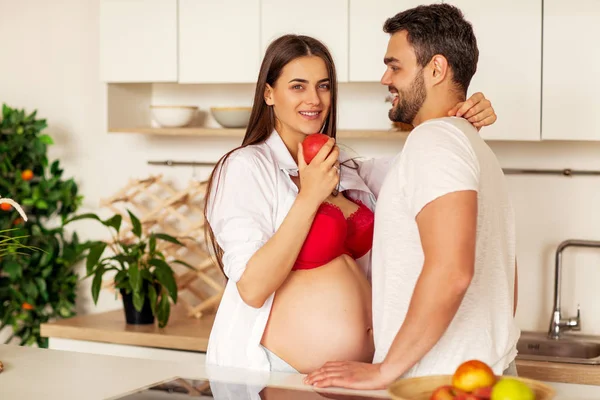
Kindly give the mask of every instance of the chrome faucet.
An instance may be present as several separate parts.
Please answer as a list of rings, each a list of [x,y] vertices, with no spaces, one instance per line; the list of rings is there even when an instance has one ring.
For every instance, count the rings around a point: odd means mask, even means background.
[[[562,331],[571,330],[578,331],[581,329],[580,314],[580,309],[578,304],[577,316],[563,319],[561,315],[561,283],[562,261],[562,252],[568,247],[579,247],[600,248],[600,241],[580,240],[574,240],[572,239],[561,242],[556,250],[555,267],[554,305],[553,313],[551,318],[548,336],[551,339],[559,339]]]

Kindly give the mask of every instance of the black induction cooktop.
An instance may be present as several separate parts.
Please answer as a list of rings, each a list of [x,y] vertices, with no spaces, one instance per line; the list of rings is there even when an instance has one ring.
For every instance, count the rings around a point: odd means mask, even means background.
[[[379,397],[317,392],[309,390],[292,389],[268,386],[264,387],[251,385],[218,381],[181,378],[177,377],[166,381],[154,384],[136,391],[113,399],[114,400],[211,400],[317,400],[331,399],[336,400],[381,400]]]

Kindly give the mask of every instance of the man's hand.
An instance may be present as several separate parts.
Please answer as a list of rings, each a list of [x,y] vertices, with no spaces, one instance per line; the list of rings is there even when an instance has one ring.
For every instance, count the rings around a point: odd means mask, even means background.
[[[381,368],[381,364],[372,364],[348,361],[343,361],[339,362],[329,362],[319,369],[311,373],[305,378],[304,383],[310,385],[321,388],[332,386],[353,389],[366,390],[387,388],[397,377],[384,375]]]

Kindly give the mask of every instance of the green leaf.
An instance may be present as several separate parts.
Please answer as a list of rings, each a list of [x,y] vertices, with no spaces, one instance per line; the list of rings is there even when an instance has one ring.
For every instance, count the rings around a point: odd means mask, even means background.
[[[149,264],[156,267],[155,272],[158,282],[166,288],[174,303],[177,303],[177,286],[174,277],[173,272],[169,265],[165,261],[158,259],[153,259],[149,260]]]
[[[128,213],[130,217],[133,228],[132,230],[135,235],[139,238],[141,237],[142,233],[142,227],[140,222],[138,218],[129,210],[127,210]]]
[[[121,283],[127,279],[128,275],[126,270],[121,270],[115,275],[114,280],[114,281],[116,285],[120,285]]]
[[[27,281],[22,284],[22,287],[25,293],[29,298],[31,300],[35,300],[38,296],[39,292],[37,287],[34,282],[30,281]]]
[[[182,244],[180,241],[173,237],[169,235],[162,233],[155,233],[156,238],[164,240],[178,245],[183,246],[183,242]]]
[[[122,219],[122,217],[119,213],[106,220],[103,220],[94,213],[85,213],[65,220],[62,225],[66,225],[72,222],[79,220],[88,219],[92,219],[96,220],[100,222],[104,225],[108,227],[113,227],[118,233]]]
[[[88,254],[86,262],[86,273],[91,274],[94,268],[98,262],[104,251],[106,247],[106,243],[102,242],[99,242],[91,248]]]
[[[150,284],[149,286],[148,284],[148,295],[152,312],[153,315],[156,315],[157,299],[157,294],[154,285]]]
[[[40,199],[36,201],[35,205],[38,209],[42,209],[43,210],[48,209],[48,203],[44,200]]]
[[[42,136],[41,134],[38,138],[41,142],[47,145],[53,145],[54,143],[53,139],[48,135],[44,134]]]
[[[134,291],[133,296],[133,303],[135,308],[139,313],[142,309],[144,304],[144,297],[145,297],[143,293],[137,292]]]
[[[30,198],[25,198],[27,199],[23,199],[21,202],[23,206],[33,206],[35,204],[35,200]]]
[[[155,253],[156,247],[156,238],[154,234],[151,234],[150,236],[149,243],[149,247],[150,255],[152,255]]]
[[[48,301],[48,297],[47,286],[46,281],[40,277],[36,277],[35,280],[41,296],[45,301]]]
[[[4,272],[8,275],[11,280],[16,280],[22,276],[22,268],[20,264],[18,262],[14,261],[9,261],[4,264]]]
[[[148,269],[141,269],[141,277],[147,281],[148,282],[152,284],[154,283],[154,278]]]
[[[118,233],[120,229],[120,227],[122,220],[122,216],[119,214],[117,214],[112,217],[102,222],[107,226],[113,227],[117,232]]]
[[[104,266],[100,266],[96,271],[96,272],[93,279],[92,286],[92,295],[94,303],[95,304],[97,304],[97,302],[99,295],[101,287],[103,274],[104,274]]]
[[[167,296],[163,293],[162,292],[160,303],[158,309],[158,316],[157,316],[159,328],[164,328],[166,325],[169,319],[170,313],[170,304]]]
[[[174,260],[171,262],[176,263],[182,265],[190,269],[195,271],[196,269],[196,268],[186,262],[185,262],[181,260]]]
[[[142,280],[140,276],[140,273],[139,268],[137,264],[133,264],[129,266],[128,272],[129,278],[134,294],[140,292],[142,288]]]

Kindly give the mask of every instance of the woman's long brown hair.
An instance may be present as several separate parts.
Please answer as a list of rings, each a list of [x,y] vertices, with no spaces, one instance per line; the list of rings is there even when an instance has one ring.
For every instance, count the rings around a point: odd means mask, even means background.
[[[299,35],[285,35],[273,41],[267,49],[261,66],[255,92],[253,105],[247,129],[241,145],[225,154],[217,163],[208,180],[206,191],[204,210],[205,223],[204,228],[206,243],[210,245],[209,251],[212,251],[221,270],[225,275],[222,260],[223,252],[216,240],[207,218],[207,213],[212,204],[209,204],[216,177],[216,186],[214,190],[218,190],[218,184],[222,170],[221,166],[233,152],[247,146],[258,144],[263,142],[268,138],[275,128],[275,116],[272,107],[267,105],[264,98],[267,83],[273,88],[283,69],[288,63],[300,57],[309,56],[318,56],[325,62],[331,87],[331,102],[329,113],[323,128],[323,133],[331,137],[336,137],[337,105],[337,78],[334,64],[331,54],[325,45],[319,41],[311,37]],[[217,169],[219,173],[215,176]]]

